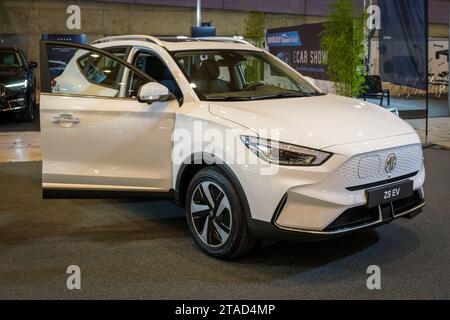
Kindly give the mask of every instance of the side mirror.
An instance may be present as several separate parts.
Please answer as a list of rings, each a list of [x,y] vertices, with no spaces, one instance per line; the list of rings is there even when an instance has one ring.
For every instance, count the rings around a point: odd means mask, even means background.
[[[38,63],[36,62],[29,62],[28,65],[30,69],[36,69],[38,67]]]
[[[303,76],[304,79],[308,81],[308,82],[314,86],[316,86],[316,83],[315,79],[312,78],[307,76]]]
[[[137,98],[139,102],[151,104],[151,103],[160,101],[164,101],[172,99],[173,95],[169,92],[168,88],[156,82],[150,82],[141,86],[138,91]]]

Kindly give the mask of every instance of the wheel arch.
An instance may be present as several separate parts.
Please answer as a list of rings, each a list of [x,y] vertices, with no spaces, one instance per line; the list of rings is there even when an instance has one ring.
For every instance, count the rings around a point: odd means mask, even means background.
[[[185,200],[188,186],[193,177],[201,170],[208,167],[217,167],[226,177],[230,179],[236,190],[241,196],[245,210],[246,218],[251,220],[252,216],[246,194],[237,176],[231,167],[213,155],[208,153],[200,152],[191,155],[188,159],[190,161],[184,161],[178,171],[175,186],[175,200],[181,207],[185,208]],[[218,159],[211,163],[210,160],[206,161],[205,159]]]

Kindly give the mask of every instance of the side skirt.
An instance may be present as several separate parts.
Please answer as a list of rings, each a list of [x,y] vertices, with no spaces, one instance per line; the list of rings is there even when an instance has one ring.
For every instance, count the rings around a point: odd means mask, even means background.
[[[166,192],[156,191],[132,191],[110,190],[85,190],[63,189],[43,189],[43,199],[132,199],[165,200],[173,200],[175,197],[175,191],[172,189]]]

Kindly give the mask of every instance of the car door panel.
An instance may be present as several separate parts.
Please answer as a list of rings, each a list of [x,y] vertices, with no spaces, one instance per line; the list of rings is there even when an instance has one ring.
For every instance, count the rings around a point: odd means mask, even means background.
[[[171,145],[170,140],[174,123],[174,107],[178,107],[173,101],[161,102],[150,105],[145,105],[133,100],[95,98],[67,97],[43,94],[42,99],[41,115],[43,154],[43,185],[51,188],[51,184],[70,184],[139,187],[147,187],[151,189],[171,189],[171,166],[169,166],[171,154]],[[79,123],[70,124],[54,122],[54,118],[63,114],[70,114],[79,119]],[[64,101],[64,108],[61,108],[61,101]]]
[[[134,98],[105,97],[93,95],[87,95],[43,93],[41,97],[41,132],[43,151],[43,187],[47,189],[79,189],[168,191],[172,188],[171,139],[176,111],[178,107],[177,101],[173,100],[148,104],[139,102]]]

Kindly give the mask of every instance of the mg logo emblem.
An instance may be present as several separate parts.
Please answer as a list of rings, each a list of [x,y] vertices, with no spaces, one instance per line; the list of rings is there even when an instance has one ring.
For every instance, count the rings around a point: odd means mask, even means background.
[[[6,89],[4,84],[0,84],[0,97],[5,95]]]
[[[390,173],[395,169],[397,161],[397,158],[395,154],[393,153],[390,153],[386,159],[385,164],[385,169],[386,173]]]

